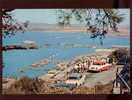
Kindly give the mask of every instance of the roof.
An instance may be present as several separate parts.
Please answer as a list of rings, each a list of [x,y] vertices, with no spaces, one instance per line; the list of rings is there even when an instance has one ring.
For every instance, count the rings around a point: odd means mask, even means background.
[[[104,64],[106,62],[102,61],[94,61],[94,64]]]

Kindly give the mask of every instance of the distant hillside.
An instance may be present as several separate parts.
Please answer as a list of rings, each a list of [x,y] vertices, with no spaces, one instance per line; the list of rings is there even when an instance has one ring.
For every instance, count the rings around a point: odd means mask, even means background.
[[[69,30],[73,31],[74,30],[86,30],[86,27],[81,25],[75,25],[65,26],[67,27],[60,26],[57,24],[53,24],[39,23],[30,23],[28,27],[28,31],[56,31]]]
[[[30,23],[28,27],[28,31],[37,31],[41,32],[46,31],[57,31],[64,32],[62,31],[69,32],[86,32],[86,29],[88,29],[84,26],[75,24],[68,26],[62,27],[64,26],[59,26],[58,24],[54,24],[40,23]],[[119,25],[119,32],[116,32],[110,31],[109,33],[115,34],[116,33],[116,35],[128,35],[126,36],[130,35],[130,26],[128,25]]]

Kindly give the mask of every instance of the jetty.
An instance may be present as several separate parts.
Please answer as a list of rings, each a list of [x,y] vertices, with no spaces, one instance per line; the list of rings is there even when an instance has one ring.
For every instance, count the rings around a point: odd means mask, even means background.
[[[23,42],[23,43],[11,45],[7,45],[2,47],[2,50],[6,51],[7,50],[16,50],[14,49],[18,50],[29,49],[37,49],[38,47],[35,41],[32,41],[26,40],[24,41]]]
[[[40,61],[35,63],[31,64],[32,67],[39,67],[40,66],[49,64],[49,60],[48,59],[44,59]]]

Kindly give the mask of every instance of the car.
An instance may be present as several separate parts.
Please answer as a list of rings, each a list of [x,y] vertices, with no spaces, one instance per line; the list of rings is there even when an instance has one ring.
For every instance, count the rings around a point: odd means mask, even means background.
[[[89,71],[100,72],[107,70],[111,69],[109,68],[112,67],[112,64],[107,63],[102,61],[95,61],[90,65],[89,70]]]
[[[49,72],[48,70],[47,76],[51,78],[55,76],[58,72],[57,70],[50,70]]]
[[[71,73],[68,77],[66,81],[64,82],[67,84],[73,84],[77,86],[78,86],[82,85],[85,81],[86,75],[82,75],[79,73]]]

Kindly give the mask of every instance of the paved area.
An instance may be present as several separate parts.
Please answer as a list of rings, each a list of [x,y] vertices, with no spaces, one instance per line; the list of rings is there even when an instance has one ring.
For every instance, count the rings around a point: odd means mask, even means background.
[[[116,77],[116,73],[117,67],[118,67],[120,66],[116,66],[107,71],[105,71],[98,73],[89,73],[91,72],[87,73],[87,76],[84,86],[88,87],[92,87],[96,85],[102,83],[100,84],[105,84],[109,83],[109,82],[114,80]]]
[[[86,80],[84,84],[84,86],[89,87],[93,87],[98,84],[105,84],[109,83],[109,82],[114,80],[116,77],[116,75],[117,67],[121,67],[123,65],[116,65],[115,67],[109,68],[111,69],[107,71],[103,71],[98,73],[89,72],[83,73],[81,73],[86,75]],[[68,71],[72,70],[72,69],[71,65],[70,67],[66,68],[62,71],[60,71],[55,75],[53,79],[58,80],[64,80],[65,77]],[[50,79],[50,77],[45,75],[40,77],[42,78],[40,79],[45,79],[43,80],[47,79]]]

